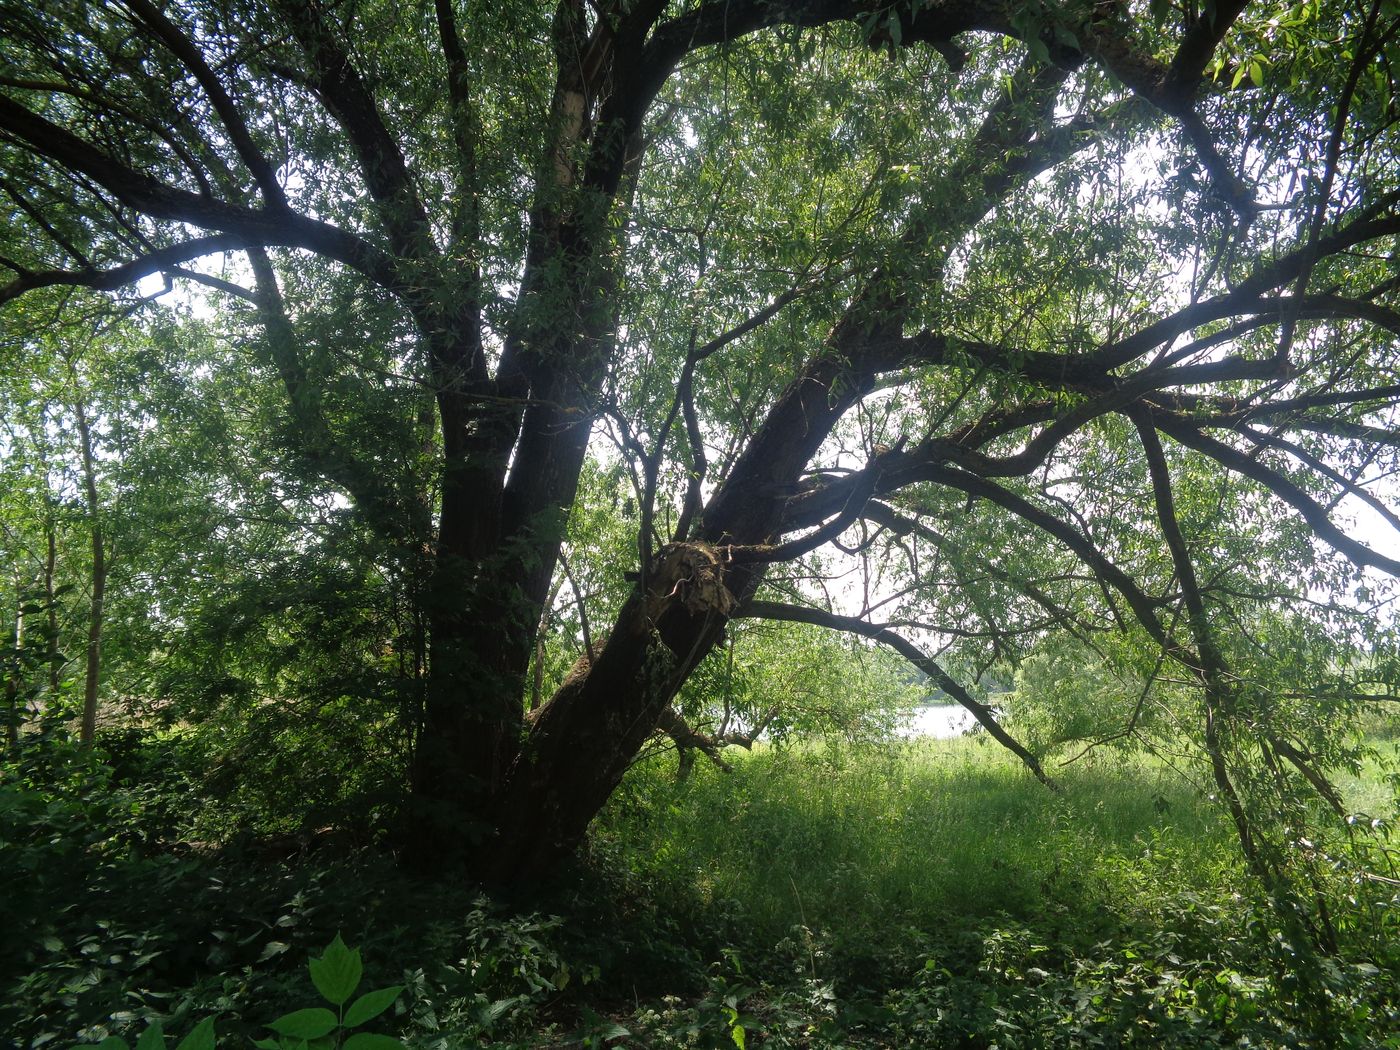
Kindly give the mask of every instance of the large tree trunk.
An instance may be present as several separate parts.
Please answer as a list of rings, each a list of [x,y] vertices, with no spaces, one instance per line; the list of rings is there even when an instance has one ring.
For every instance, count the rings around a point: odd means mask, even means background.
[[[584,177],[574,157],[592,131],[593,88],[581,81],[576,62],[562,63],[553,102],[549,148],[537,176],[538,201],[531,215],[530,243],[519,299],[523,305],[505,342],[492,394],[518,400],[518,406],[458,410],[447,391],[438,398],[445,456],[441,519],[432,594],[429,685],[413,773],[417,840],[431,839],[434,853],[466,851],[477,858],[530,832],[509,798],[518,768],[537,766],[520,758],[530,662],[575,497],[617,323],[615,291],[620,263],[607,248],[619,234],[610,224],[613,206],[626,206],[631,184],[616,192],[634,152],[592,144],[606,159]],[[560,6],[556,47],[584,46],[568,39],[581,26],[581,12]],[[616,135],[629,143],[641,114]]]
[[[637,588],[619,613],[597,658],[577,669],[533,718],[530,730],[491,815],[495,833],[476,866],[485,877],[501,883],[538,879],[574,850],[690,673],[721,639],[732,610],[753,595],[767,567],[763,560],[732,560],[732,548],[769,543],[778,535],[787,494],[842,414],[870,388],[884,359],[876,352],[856,353],[858,338],[867,350],[882,343],[888,334],[841,325],[832,335],[827,346],[787,388],[706,510],[694,540],[671,543],[657,552]],[[851,360],[862,360],[864,367],[853,372]]]
[[[610,214],[627,211],[625,169],[635,159],[640,113],[608,119],[603,109],[583,184],[594,196],[588,219],[543,208],[532,217],[532,254],[522,286],[522,303],[544,273],[554,273],[560,309],[527,322],[506,344],[500,370],[507,385],[518,377],[532,398],[517,418],[520,436],[499,503],[492,545],[468,552],[453,566],[449,521],[458,509],[444,486],[442,575],[452,583],[438,588],[429,701],[415,784],[419,798],[448,825],[431,836],[440,844],[454,834],[472,845],[476,868],[496,880],[536,879],[576,846],[690,672],[721,638],[729,611],[753,595],[768,564],[761,554],[736,561],[728,553],[735,547],[763,548],[781,537],[786,500],[838,421],[905,352],[903,285],[877,270],[806,365],[790,382],[690,530],[652,557],[599,653],[523,726],[529,656],[562,537],[562,515],[573,500],[616,322],[612,267],[606,262]],[[1046,118],[1064,74],[1031,70],[1015,88],[1035,101],[1022,109],[993,109],[963,163],[972,194],[918,209],[909,219],[904,239],[927,245],[949,245],[996,200],[1071,147],[1057,142],[1043,143],[1023,165],[986,171],[979,146],[1025,142]],[[590,122],[570,119],[572,103],[588,109],[587,90],[563,72],[555,99],[559,150],[586,137]],[[562,164],[547,174],[562,200],[578,174]]]
[[[578,844],[591,821],[609,797],[690,671],[718,640],[734,604],[722,552],[704,543],[670,544],[655,555],[645,591],[636,591],[627,601],[596,658],[582,661],[550,700],[535,713],[531,730],[494,813],[497,834],[480,864],[482,874],[494,881],[530,880],[543,875]]]

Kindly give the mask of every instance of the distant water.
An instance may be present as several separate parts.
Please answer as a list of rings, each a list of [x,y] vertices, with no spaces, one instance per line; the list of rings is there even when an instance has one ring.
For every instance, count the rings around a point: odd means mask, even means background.
[[[897,735],[908,738],[931,737],[938,738],[948,738],[957,736],[973,727],[976,723],[970,712],[958,705],[936,705],[918,707],[906,713],[904,721]]]

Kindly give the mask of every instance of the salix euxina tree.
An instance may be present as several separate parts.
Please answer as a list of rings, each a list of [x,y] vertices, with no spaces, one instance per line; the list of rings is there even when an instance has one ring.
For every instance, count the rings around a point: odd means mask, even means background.
[[[6,323],[23,327],[28,293],[64,285],[123,295],[150,276],[206,287],[285,389],[288,427],[307,466],[344,494],[425,586],[426,680],[411,774],[419,828],[493,878],[536,878],[575,845],[685,681],[737,615],[758,614],[850,628],[902,649],[1014,748],[992,713],[898,626],[759,593],[771,565],[801,562],[825,545],[908,554],[926,627],[964,633],[966,645],[1002,649],[1019,637],[1113,629],[1198,685],[1209,767],[1257,871],[1268,872],[1234,767],[1251,746],[1283,774],[1321,781],[1306,749],[1244,717],[1248,684],[1234,658],[1239,609],[1307,596],[1310,580],[1273,585],[1315,554],[1394,577],[1400,559],[1350,537],[1336,519],[1340,499],[1362,500],[1395,527],[1394,498],[1372,484],[1397,449],[1394,107],[1391,76],[1398,16],[1387,4],[1175,5],[746,0],[522,5],[114,0],[99,4],[3,4],[0,92]],[[529,664],[591,436],[607,430],[636,479],[638,532],[634,589],[559,690],[525,720]],[[404,432],[420,429],[434,466],[428,474],[390,470],[355,415],[354,382],[389,384],[402,394]],[[1219,484],[1261,562],[1220,564],[1215,535],[1231,522],[1193,498]],[[1004,610],[962,607],[950,582],[1000,588]],[[1245,528],[1242,505],[1303,524]],[[919,550],[957,572],[917,579]]]

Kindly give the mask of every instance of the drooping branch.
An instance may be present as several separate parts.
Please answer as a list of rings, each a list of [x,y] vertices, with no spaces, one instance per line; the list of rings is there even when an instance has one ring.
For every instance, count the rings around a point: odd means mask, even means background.
[[[1071,612],[1056,602],[1052,596],[1030,579],[1009,571],[974,553],[959,551],[959,557],[968,558],[980,570],[1024,596],[1044,610],[1051,620],[1072,636],[1084,641],[1084,626],[1075,622]],[[958,548],[953,540],[917,517],[909,516],[882,502],[873,499],[866,504],[861,517],[883,526],[898,534],[913,533],[943,551],[951,553]]]
[[[1354,497],[1365,503],[1385,520],[1396,532],[1400,534],[1400,516],[1380,499],[1362,485],[1335,470],[1324,461],[1296,443],[1272,434],[1261,432],[1249,427],[1241,427],[1239,431],[1256,444],[1284,451],[1316,473],[1326,478],[1340,488],[1343,494]]]
[[[96,451],[93,440],[91,410],[72,358],[64,356],[73,388],[72,405],[79,435],[84,493],[88,520],[91,557],[90,597],[84,684],[84,701],[81,715],[79,741],[85,747],[91,747],[94,742],[98,704],[104,629],[104,615],[109,568],[108,559],[109,543],[104,534],[103,515],[97,487]]]
[[[977,700],[935,661],[907,639],[885,626],[871,623],[857,617],[844,616],[815,608],[754,599],[742,607],[734,615],[740,618],[758,618],[810,624],[869,638],[894,650],[924,673],[975,717],[990,735],[1020,759],[1038,780],[1054,791],[1057,787],[1044,771],[1038,759],[999,724],[991,707]]]
[[[272,263],[262,248],[250,248],[247,255],[255,278],[253,296],[264,331],[268,354],[281,379],[287,395],[286,402],[296,429],[299,451],[325,476],[344,489],[364,511],[368,522],[384,534],[400,539],[405,529],[412,535],[427,536],[427,522],[406,523],[400,519],[405,509],[380,474],[364,466],[344,450],[334,436],[323,410],[323,392],[302,361],[300,344],[285,307]]]
[[[1275,875],[1255,843],[1255,832],[1229,771],[1221,740],[1221,721],[1230,719],[1234,715],[1235,704],[1224,659],[1215,641],[1207,610],[1198,583],[1194,565],[1178,522],[1168,465],[1150,413],[1138,410],[1130,415],[1139,433],[1146,460],[1158,521],[1171,556],[1187,613],[1186,620],[1195,643],[1197,666],[1205,701],[1205,744],[1213,778],[1230,811],[1242,849],[1250,866],[1266,885],[1272,887]]]
[[[76,244],[74,240],[56,228],[49,220],[42,209],[29,199],[27,188],[20,187],[7,178],[0,177],[0,186],[8,197],[22,210],[49,239],[71,258],[75,260],[85,269],[95,267],[88,252]],[[27,269],[8,260],[3,264],[17,273],[23,274]]]
[[[1296,768],[1326,802],[1337,816],[1345,817],[1347,813],[1346,808],[1335,787],[1318,768],[1313,757],[1280,736],[1271,735],[1269,741],[1274,751],[1282,756]]]
[[[1144,628],[1157,641],[1166,645],[1166,638],[1156,613],[1157,601],[1144,592],[1126,572],[1116,565],[1080,530],[1012,491],[966,470],[944,465],[939,448],[920,445],[902,454],[896,462],[887,463],[876,493],[892,492],[920,481],[940,484],[992,502],[1058,540],[1079,557],[1105,585],[1123,596]],[[785,520],[792,526],[804,521],[810,513],[828,503],[831,492],[845,493],[848,481],[841,479],[790,500]]]
[[[1153,425],[1183,445],[1203,454],[1229,470],[1254,481],[1297,510],[1318,537],[1356,565],[1373,568],[1400,578],[1400,560],[1377,552],[1349,536],[1333,522],[1327,510],[1292,481],[1255,458],[1205,434],[1184,417],[1159,412],[1152,415]]]

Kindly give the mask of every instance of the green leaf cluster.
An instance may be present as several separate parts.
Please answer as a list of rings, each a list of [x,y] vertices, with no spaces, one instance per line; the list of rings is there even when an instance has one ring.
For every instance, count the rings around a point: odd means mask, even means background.
[[[310,960],[309,967],[313,985],[334,1010],[323,1007],[311,1007],[292,1012],[267,1023],[277,1037],[258,1040],[253,1044],[263,1050],[401,1050],[403,1042],[390,1036],[354,1030],[385,1013],[401,995],[404,986],[392,986],[364,993],[352,999],[361,982],[362,966],[359,949],[349,949],[338,934],[321,957]]]
[[[264,1050],[405,1050],[402,1041],[390,1036],[357,1030],[392,1007],[404,990],[403,986],[392,986],[364,993],[352,999],[361,982],[362,966],[359,949],[349,949],[338,934],[320,957],[310,960],[309,967],[313,985],[331,1007],[310,1007],[290,1012],[266,1024],[276,1036],[257,1040],[252,1045]],[[98,1050],[167,1050],[162,1022],[152,1020],[133,1047],[121,1036],[111,1035],[97,1045]],[[215,1018],[206,1018],[176,1045],[175,1050],[216,1050]]]

